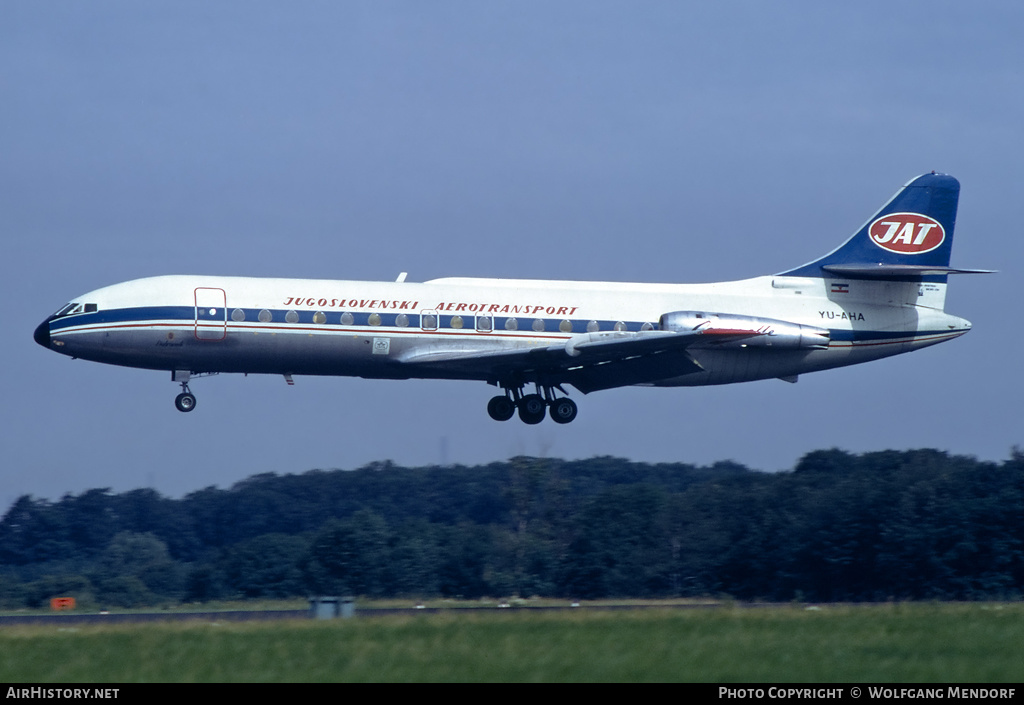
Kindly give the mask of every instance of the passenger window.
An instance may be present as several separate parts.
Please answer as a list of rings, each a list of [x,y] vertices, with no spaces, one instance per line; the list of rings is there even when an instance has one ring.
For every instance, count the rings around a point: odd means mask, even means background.
[[[232,320],[237,322],[241,322],[245,320],[245,314],[243,310],[236,307],[232,312],[231,316]]]
[[[622,321],[618,321],[614,326],[614,330],[619,332],[626,331],[627,329],[626,323]]]
[[[599,332],[600,328],[599,323],[595,320],[591,320],[587,325],[587,332],[592,333]]]
[[[488,332],[492,330],[492,319],[488,316],[478,316],[476,320],[476,327],[478,331],[484,332]]]
[[[273,317],[271,311],[264,309],[259,312],[258,316],[258,320],[263,323],[268,323],[272,321]]]
[[[538,319],[534,319],[532,326],[533,330],[539,332],[544,332],[545,326],[543,319],[536,318]]]
[[[654,329],[654,325],[648,322],[645,322],[641,327],[641,331],[650,331]]]
[[[504,325],[505,329],[512,331],[518,330],[518,324],[517,319],[513,317],[514,318],[507,318]]]
[[[322,312],[316,312],[313,317],[313,322],[316,324],[322,324],[326,323],[326,315]]]
[[[421,314],[421,328],[424,330],[437,330],[437,319],[436,315],[424,313],[425,314]]]
[[[399,327],[407,327],[409,324],[409,317],[403,313],[396,316],[395,325]]]
[[[374,326],[380,326],[382,321],[381,316],[377,313],[372,313],[368,318],[369,325]]]
[[[349,312],[346,312],[341,315],[340,319],[340,323],[343,325],[349,326],[354,324],[354,318],[353,314]]]
[[[293,310],[288,311],[285,317],[285,322],[293,324],[299,322],[299,316],[297,312]]]
[[[457,315],[451,317],[450,322],[450,327],[455,329],[459,329],[463,328],[464,323],[462,317]]]
[[[561,332],[568,333],[572,332],[573,329],[572,322],[567,319],[561,321],[559,325],[559,329]]]

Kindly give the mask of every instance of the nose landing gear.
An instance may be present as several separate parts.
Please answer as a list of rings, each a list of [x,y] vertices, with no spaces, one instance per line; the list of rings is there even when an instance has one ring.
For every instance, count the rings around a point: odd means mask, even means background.
[[[175,405],[178,410],[182,412],[190,412],[195,408],[196,402],[196,397],[188,391],[187,384],[182,386],[186,390],[175,398]]]
[[[179,382],[183,392],[176,396],[174,403],[176,408],[182,412],[191,412],[195,407],[197,402],[195,397],[190,391],[188,383],[192,375],[189,371],[172,371],[172,381]]]
[[[521,421],[530,425],[539,424],[548,412],[555,423],[566,424],[575,419],[578,411],[577,404],[567,397],[556,397],[554,392],[556,388],[564,394],[564,390],[558,385],[546,385],[542,387],[538,383],[537,393],[524,395],[522,386],[506,386],[504,395],[495,396],[488,402],[487,410],[492,419],[499,421],[508,421],[517,411]]]

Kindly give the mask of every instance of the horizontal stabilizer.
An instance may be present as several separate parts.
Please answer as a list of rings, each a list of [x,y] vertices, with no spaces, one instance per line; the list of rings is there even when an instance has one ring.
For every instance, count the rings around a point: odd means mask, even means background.
[[[984,274],[995,273],[997,270],[962,269],[945,266],[937,266],[906,264],[892,264],[870,263],[868,264],[828,264],[821,267],[824,271],[845,277],[854,278],[911,280],[929,276],[955,274]]]

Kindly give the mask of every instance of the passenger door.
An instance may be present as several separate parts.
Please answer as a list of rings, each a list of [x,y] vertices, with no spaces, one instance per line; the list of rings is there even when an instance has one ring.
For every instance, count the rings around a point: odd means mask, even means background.
[[[195,337],[200,340],[209,341],[218,341],[226,338],[226,324],[227,316],[225,291],[219,288],[197,287],[195,291]]]

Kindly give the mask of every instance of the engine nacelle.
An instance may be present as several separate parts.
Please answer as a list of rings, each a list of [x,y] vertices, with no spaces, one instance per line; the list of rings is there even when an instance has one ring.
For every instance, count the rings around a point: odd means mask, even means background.
[[[684,332],[698,331],[708,336],[707,346],[729,348],[760,347],[771,347],[785,349],[826,349],[830,341],[830,331],[821,328],[773,319],[750,316],[691,311],[679,311],[663,314],[660,319],[661,330]]]

